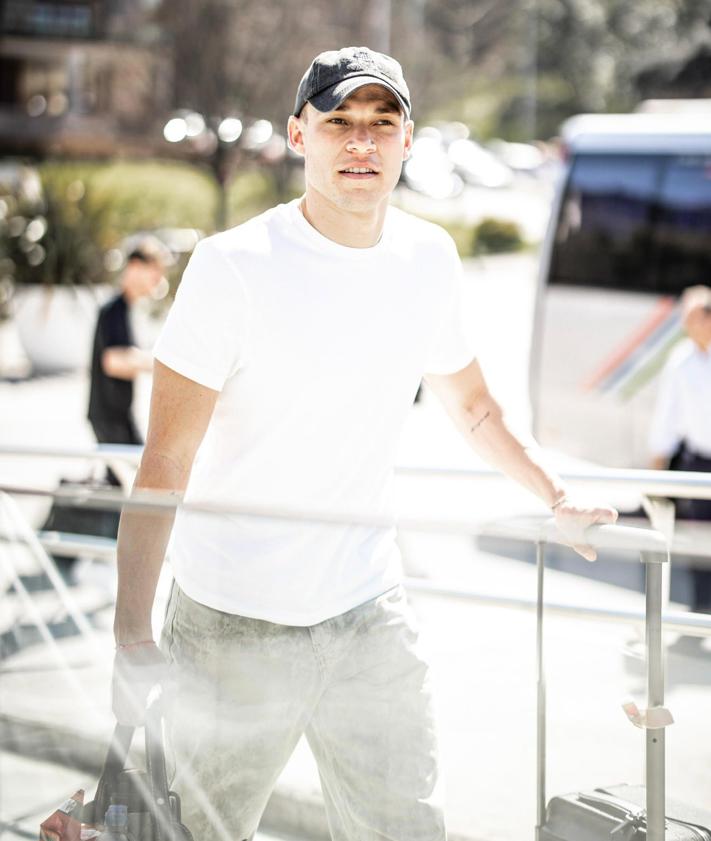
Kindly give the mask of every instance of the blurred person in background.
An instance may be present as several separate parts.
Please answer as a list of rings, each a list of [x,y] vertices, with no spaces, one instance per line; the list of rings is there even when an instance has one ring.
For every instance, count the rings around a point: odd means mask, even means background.
[[[711,288],[699,285],[686,289],[681,298],[683,324],[687,337],[671,354],[663,370],[652,421],[649,444],[652,453],[651,468],[661,470],[668,469],[699,472],[711,472]],[[693,611],[711,613],[711,569],[694,568],[694,558],[690,558]],[[675,499],[677,519],[711,521],[711,499]]]
[[[388,56],[355,46],[318,55],[301,80],[288,129],[290,147],[305,158],[305,196],[200,242],[191,257],[157,346],[148,438],[133,490],[159,490],[190,501],[366,512],[378,518],[392,517],[389,497],[398,440],[423,374],[472,447],[552,508],[560,528],[584,558],[596,557],[583,534],[587,525],[615,521],[615,510],[576,502],[531,441],[522,441],[510,430],[482,375],[461,321],[461,265],[454,243],[442,229],[388,205],[412,145],[410,95],[399,64]],[[206,513],[180,508],[175,516],[126,510],[119,531],[113,708],[121,723],[141,722],[149,688],[170,671],[180,690],[171,694],[167,714],[184,819],[198,840],[226,836],[238,841],[254,834],[275,782],[302,734],[306,735],[318,765],[333,838],[444,841],[445,831],[429,670],[420,650],[415,619],[404,594],[394,527]],[[169,552],[174,579],[159,650],[153,639],[151,616],[156,584],[172,530]]]
[[[94,335],[91,364],[91,375],[88,417],[99,443],[143,445],[143,439],[138,431],[132,411],[135,378],[141,373],[151,371],[153,367],[152,354],[136,346],[131,323],[131,309],[138,301],[152,296],[162,281],[169,257],[166,247],[154,237],[146,236],[137,241],[129,254],[120,278],[120,291],[100,308]],[[113,471],[108,468],[106,477],[112,485],[121,484]]]

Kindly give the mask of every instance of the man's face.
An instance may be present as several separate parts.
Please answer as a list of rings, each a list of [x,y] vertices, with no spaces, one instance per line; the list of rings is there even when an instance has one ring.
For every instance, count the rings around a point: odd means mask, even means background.
[[[155,291],[162,282],[165,270],[162,264],[158,261],[152,261],[145,262],[138,260],[133,260],[128,263],[127,271],[129,274],[129,280],[134,295],[140,298],[152,296]]]
[[[407,159],[411,150],[413,123],[405,118],[395,97],[384,87],[375,84],[361,87],[349,97],[333,112],[320,112],[307,103],[300,117],[291,117],[289,121],[289,138],[292,149],[304,156],[307,191],[314,190],[327,200],[343,210],[365,212],[387,200],[398,181],[403,161]]]
[[[688,307],[684,314],[683,325],[689,337],[699,346],[705,349],[711,348],[711,309],[699,304]]]

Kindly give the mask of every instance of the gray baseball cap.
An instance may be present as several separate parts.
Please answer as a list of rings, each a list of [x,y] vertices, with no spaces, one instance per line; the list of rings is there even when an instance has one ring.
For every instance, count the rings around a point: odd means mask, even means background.
[[[391,57],[364,47],[347,47],[337,51],[326,51],[316,57],[302,78],[298,88],[293,113],[298,117],[307,101],[319,111],[326,112],[334,110],[340,106],[344,100],[360,87],[371,84],[383,85],[394,94],[403,109],[406,119],[410,117],[410,94],[399,63]]]

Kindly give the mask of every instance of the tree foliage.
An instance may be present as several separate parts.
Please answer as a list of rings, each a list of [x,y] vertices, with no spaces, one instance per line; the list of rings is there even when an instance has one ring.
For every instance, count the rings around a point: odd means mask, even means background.
[[[539,134],[550,134],[564,116],[581,111],[598,111],[631,107],[637,97],[636,77],[652,62],[677,57],[681,60],[698,44],[710,40],[711,0],[531,0],[369,0],[354,7],[323,0],[294,3],[278,0],[164,0],[156,16],[173,45],[175,61],[174,107],[194,108],[206,114],[265,117],[283,128],[301,75],[315,53],[343,45],[364,43],[379,49],[386,42],[405,67],[417,118],[461,107],[470,98],[495,96],[498,127],[513,136],[522,132],[521,114],[535,94],[540,116]]]

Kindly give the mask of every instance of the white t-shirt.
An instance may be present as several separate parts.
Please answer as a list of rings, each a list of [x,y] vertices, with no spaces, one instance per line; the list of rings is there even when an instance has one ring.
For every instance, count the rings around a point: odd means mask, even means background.
[[[655,455],[671,457],[683,439],[690,450],[700,455],[711,458],[711,351],[705,353],[687,337],[672,352],[664,368],[657,397],[649,439],[650,450]]]
[[[355,512],[389,515],[389,493],[398,439],[424,372],[452,373],[468,365],[474,356],[461,322],[461,264],[451,238],[439,227],[389,207],[381,240],[371,248],[347,248],[324,237],[306,221],[295,201],[276,207],[240,226],[200,241],[184,273],[176,299],[154,351],[156,358],[171,369],[220,393],[210,424],[195,460],[185,500]],[[393,530],[179,511],[176,518],[168,554],[179,586],[193,599],[218,610],[290,625],[311,625],[340,614],[398,584],[402,573]]]

